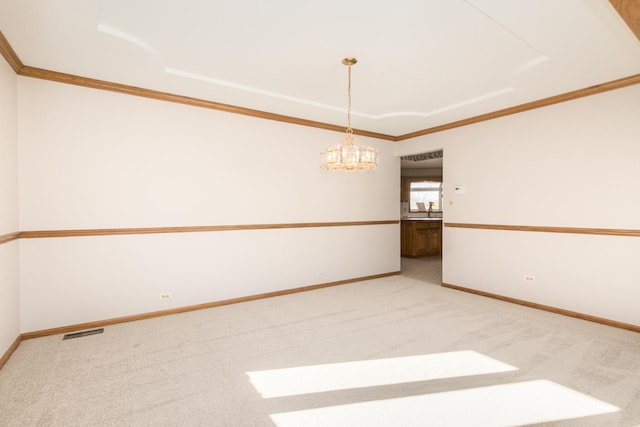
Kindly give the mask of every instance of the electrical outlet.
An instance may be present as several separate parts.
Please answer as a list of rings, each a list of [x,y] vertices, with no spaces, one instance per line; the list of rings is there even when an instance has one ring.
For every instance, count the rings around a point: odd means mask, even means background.
[[[171,299],[172,296],[171,293],[165,292],[160,294],[160,299],[162,300],[166,300]]]
[[[525,282],[533,282],[535,281],[535,277],[531,275],[525,275],[524,278]]]

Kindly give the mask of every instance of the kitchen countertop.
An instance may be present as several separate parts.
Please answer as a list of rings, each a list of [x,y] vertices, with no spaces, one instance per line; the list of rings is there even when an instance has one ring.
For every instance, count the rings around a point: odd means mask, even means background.
[[[430,218],[426,217],[407,217],[405,218],[401,218],[402,221],[442,221],[442,218],[436,218],[434,217]]]

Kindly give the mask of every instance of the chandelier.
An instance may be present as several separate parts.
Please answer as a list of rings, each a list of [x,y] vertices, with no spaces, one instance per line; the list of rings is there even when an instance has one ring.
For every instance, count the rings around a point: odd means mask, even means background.
[[[342,59],[342,63],[348,67],[348,100],[346,136],[343,142],[324,150],[321,154],[321,168],[328,170],[348,171],[369,170],[375,170],[378,162],[378,152],[373,148],[359,144],[353,136],[353,130],[351,127],[351,67],[357,63],[357,59],[352,57]]]

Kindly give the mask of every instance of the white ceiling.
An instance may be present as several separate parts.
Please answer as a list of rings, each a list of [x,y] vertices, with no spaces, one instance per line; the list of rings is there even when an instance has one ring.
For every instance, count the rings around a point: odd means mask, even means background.
[[[640,43],[607,0],[398,0],[390,1],[340,0],[304,1],[296,0],[0,0],[0,29],[25,65],[188,96],[342,126],[346,124],[347,68],[340,63],[344,56],[355,56],[360,61],[353,68],[353,94],[352,127],[396,136],[640,73]]]

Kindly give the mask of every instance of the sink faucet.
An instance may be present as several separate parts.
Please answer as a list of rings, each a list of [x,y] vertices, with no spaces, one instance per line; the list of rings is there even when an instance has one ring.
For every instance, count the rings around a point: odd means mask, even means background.
[[[434,202],[432,201],[429,202],[428,215],[426,215],[430,218],[432,215],[433,208]]]

